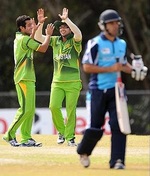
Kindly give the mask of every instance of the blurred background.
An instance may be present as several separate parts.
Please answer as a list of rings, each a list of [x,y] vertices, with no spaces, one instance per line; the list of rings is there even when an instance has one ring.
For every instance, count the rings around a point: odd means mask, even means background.
[[[112,0],[114,1],[108,0],[103,1],[97,0],[26,0],[1,0],[0,3],[0,108],[17,108],[18,106],[13,78],[14,64],[13,49],[13,45],[16,29],[16,18],[21,15],[25,14],[35,18],[36,22],[36,13],[39,8],[44,8],[45,14],[48,18],[45,23],[45,25],[59,19],[58,14],[62,12],[62,7],[67,7],[69,10],[69,18],[81,29],[83,36],[83,49],[80,56],[81,60],[83,55],[86,42],[91,38],[100,33],[99,27],[97,25],[101,12],[109,8],[116,10],[119,13],[123,20],[124,26],[124,32],[121,37],[126,40],[128,47],[127,53],[128,55],[128,61],[131,63],[130,53],[138,54],[142,55],[144,63],[149,69],[147,77],[144,81],[136,81],[132,79],[130,75],[126,75],[122,74],[123,80],[126,86],[128,97],[129,112],[133,119],[141,119],[136,121],[144,123],[143,129],[147,128],[149,132],[150,109],[149,111],[150,103],[150,4],[149,0]],[[45,54],[35,53],[34,57],[34,61],[36,72],[37,107],[48,107],[49,101],[49,96],[53,70],[52,51],[50,47]],[[82,64],[81,67],[81,76],[83,83],[83,87],[78,105],[80,107],[84,107],[86,98],[85,97],[88,86],[89,75],[85,74],[82,69]],[[55,30],[54,34],[58,35]],[[133,120],[133,124],[135,124],[135,120]]]

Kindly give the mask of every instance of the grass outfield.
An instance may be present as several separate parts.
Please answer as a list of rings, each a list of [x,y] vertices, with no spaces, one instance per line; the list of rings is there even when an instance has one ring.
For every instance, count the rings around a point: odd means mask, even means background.
[[[150,176],[150,164],[149,160],[150,156],[150,136],[142,136],[130,135],[128,136],[126,158],[126,170],[119,170],[109,169],[109,164],[108,166],[110,151],[110,135],[103,136],[102,140],[98,144],[94,150],[90,158],[91,160],[91,164],[89,168],[83,168],[80,164],[79,160],[79,156],[76,152],[76,147],[68,147],[66,143],[60,145],[56,144],[57,135],[34,135],[33,138],[43,143],[42,147],[29,148],[17,147],[11,147],[9,144],[2,140],[2,134],[0,134],[0,176]],[[80,142],[82,136],[77,134],[76,138],[76,142]],[[19,138],[19,136],[16,137]]]

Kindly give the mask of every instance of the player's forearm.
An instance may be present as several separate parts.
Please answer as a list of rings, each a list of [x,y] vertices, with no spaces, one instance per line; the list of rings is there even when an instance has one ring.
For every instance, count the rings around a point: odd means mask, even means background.
[[[132,67],[128,62],[126,65],[122,67],[122,71],[126,73],[131,74],[132,68]]]
[[[35,29],[32,29],[32,32],[30,36],[33,40],[34,39],[35,33],[37,29],[33,28]]]
[[[43,53],[47,51],[49,44],[51,35],[50,37],[50,35],[46,35],[44,41],[40,46],[38,49],[39,52],[43,52]]]
[[[82,39],[82,34],[79,28],[68,18],[67,17],[64,21],[69,27],[74,34],[74,37],[75,41],[81,41]]]
[[[45,38],[45,37],[46,36],[42,35],[43,23],[41,24],[40,25],[36,31],[34,35],[34,39],[42,43],[44,42]]]
[[[102,67],[92,64],[83,64],[83,70],[87,73],[104,73],[109,72],[113,72],[115,71],[111,68],[113,67]]]

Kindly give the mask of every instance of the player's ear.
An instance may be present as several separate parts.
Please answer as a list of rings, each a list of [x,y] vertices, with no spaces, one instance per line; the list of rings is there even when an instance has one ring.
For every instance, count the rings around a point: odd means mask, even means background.
[[[24,32],[25,28],[26,27],[21,26],[19,27],[21,32]]]

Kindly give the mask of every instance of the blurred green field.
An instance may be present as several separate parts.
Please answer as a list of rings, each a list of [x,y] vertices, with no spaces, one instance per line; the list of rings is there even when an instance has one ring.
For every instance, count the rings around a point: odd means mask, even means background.
[[[142,136],[130,135],[128,136],[126,158],[126,170],[117,170],[109,169],[109,164],[108,166],[110,151],[110,135],[103,136],[102,140],[98,144],[94,150],[90,158],[91,160],[91,164],[89,168],[83,168],[80,164],[79,160],[79,156],[76,152],[76,147],[71,147],[67,146],[67,142],[61,145],[56,144],[57,135],[33,135],[33,138],[43,143],[42,147],[29,148],[17,147],[11,147],[9,144],[2,140],[2,134],[0,134],[0,176],[62,176],[122,176],[150,176],[150,136]],[[76,142],[80,142],[82,135],[76,135]],[[19,140],[19,135],[17,137]]]

